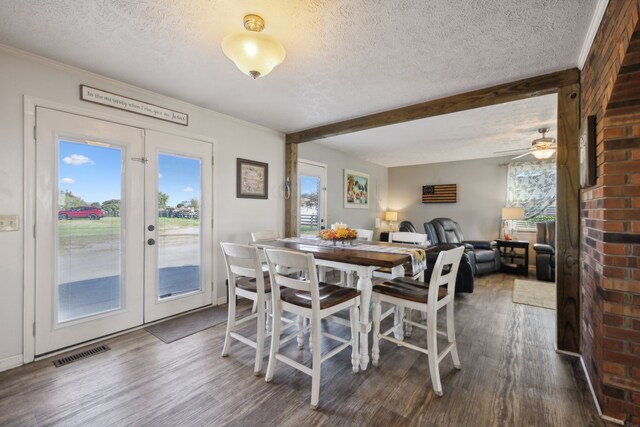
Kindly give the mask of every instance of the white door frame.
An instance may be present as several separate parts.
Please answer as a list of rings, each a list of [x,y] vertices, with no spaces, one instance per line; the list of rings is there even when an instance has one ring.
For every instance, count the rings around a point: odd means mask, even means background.
[[[315,161],[304,159],[298,159],[298,163],[305,163],[309,165],[320,167],[324,168],[324,185],[326,186],[320,189],[322,197],[325,202],[320,204],[321,217],[323,218],[325,222],[323,225],[327,228],[327,195],[328,181],[327,183],[328,175],[328,168],[327,164]],[[297,235],[300,236],[300,220],[299,216],[300,206],[300,191],[298,191],[296,202],[298,213],[298,220],[296,225]],[[300,168],[296,168],[298,169],[298,174],[296,178],[298,181],[298,187],[300,184]]]
[[[116,114],[100,111],[105,107],[98,107],[91,105],[79,107],[27,95],[23,95],[23,178],[24,182],[23,191],[24,196],[23,211],[23,271],[24,283],[23,306],[23,348],[22,361],[26,364],[35,360],[35,335],[34,331],[35,317],[35,231],[36,181],[36,143],[35,139],[36,107],[41,107],[129,126],[137,127],[147,130],[154,130],[166,133],[207,142],[213,145],[214,158],[217,153],[218,144],[215,138],[182,131],[163,124],[129,117],[130,113]],[[214,248],[211,261],[213,272],[218,272],[216,251]],[[214,281],[212,292],[214,296],[213,300],[216,305],[217,288]],[[212,232],[213,243],[218,241],[216,226]],[[215,205],[215,184],[212,197]],[[214,163],[213,180],[216,175],[216,167]],[[216,220],[214,216],[214,226]]]

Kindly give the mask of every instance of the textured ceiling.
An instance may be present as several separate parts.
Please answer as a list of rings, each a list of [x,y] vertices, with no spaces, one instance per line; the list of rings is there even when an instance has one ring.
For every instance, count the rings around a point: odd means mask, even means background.
[[[506,155],[497,151],[530,148],[532,140],[540,137],[537,128],[550,127],[550,132],[546,135],[556,138],[557,124],[557,96],[553,94],[534,98],[434,117],[323,139],[315,142],[374,163],[389,167],[434,163],[502,156]],[[528,157],[522,160],[534,158]]]
[[[284,132],[290,132],[523,78],[575,67],[597,0],[408,0],[386,1],[358,0],[226,0],[126,0],[98,1],[62,0],[1,0],[0,5],[0,43],[9,45]],[[226,34],[242,30],[242,17],[249,12],[261,14],[266,22],[266,32],[280,40],[287,50],[286,61],[267,76],[255,81],[240,73],[221,51],[220,42]]]

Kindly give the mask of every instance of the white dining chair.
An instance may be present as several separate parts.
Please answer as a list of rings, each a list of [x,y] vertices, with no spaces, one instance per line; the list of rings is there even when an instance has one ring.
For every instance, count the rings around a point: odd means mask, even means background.
[[[271,303],[270,297],[271,287],[269,275],[263,271],[259,256],[259,251],[256,247],[242,244],[221,242],[221,246],[224,256],[228,279],[228,317],[222,356],[228,356],[232,338],[256,349],[254,368],[254,374],[259,375],[262,365],[265,338]],[[236,296],[246,298],[254,302],[257,313],[253,313],[240,319],[236,319]],[[236,332],[236,327],[241,324],[257,317],[257,333],[255,342]]]
[[[257,231],[251,232],[251,237],[253,242],[265,241],[272,240],[276,240],[281,238],[280,232],[277,230],[264,230],[262,231]]]
[[[403,243],[420,245],[424,246],[428,245],[428,236],[422,233],[408,232],[388,232],[388,242],[392,243]]]
[[[357,239],[360,240],[368,241],[372,241],[373,237],[373,232],[375,231],[368,229],[355,229],[357,233]]]
[[[439,370],[439,364],[447,354],[451,354],[455,368],[461,369],[456,343],[454,321],[454,301],[456,276],[464,248],[463,246],[440,252],[435,264],[429,285],[427,286],[422,282],[404,277],[396,278],[373,287],[372,297],[373,303],[373,335],[372,364],[378,367],[379,357],[379,345],[380,339],[388,340],[398,345],[422,352],[428,356],[429,369],[434,390],[437,396],[442,396],[443,392]],[[406,308],[426,312],[426,326],[405,318],[396,319],[396,322],[405,323],[427,331],[427,344],[426,348],[389,336],[398,329],[399,325],[395,324],[384,332],[380,333],[380,323],[387,316],[382,316],[381,307],[382,302],[390,303],[400,308],[398,313],[404,313]],[[437,331],[437,317],[438,311],[446,307],[446,332]],[[442,352],[438,352],[437,335],[447,336],[448,343]],[[450,266],[449,270],[444,270],[444,266]]]
[[[352,348],[351,359],[354,372],[358,371],[359,362],[358,337],[360,292],[354,289],[319,283],[317,276],[315,262],[313,255],[275,249],[265,249],[271,280],[274,318],[273,331],[267,371],[265,380],[270,383],[274,376],[277,362],[281,361],[303,372],[312,377],[311,396],[311,409],[317,409],[319,398],[321,363],[348,347]],[[280,352],[282,345],[298,336],[299,330],[281,339],[281,316],[284,311],[310,319],[310,325],[304,327],[302,333],[310,331],[310,337],[312,353],[312,363],[310,368],[286,356]],[[331,319],[332,315],[347,308],[349,308],[351,333],[350,339],[344,339],[328,333],[321,333],[321,319]],[[321,356],[320,335],[342,343]],[[278,273],[284,269],[300,269],[307,272],[306,277],[293,277]]]
[[[388,242],[393,243],[411,244],[423,247],[428,246],[428,237],[426,234],[409,232],[389,232]],[[391,279],[395,276],[392,273],[391,269],[386,268],[382,268],[374,271],[374,277],[389,279]],[[411,270],[410,266],[405,266],[405,275],[413,278],[414,279],[424,279],[424,271],[422,271],[415,273]]]

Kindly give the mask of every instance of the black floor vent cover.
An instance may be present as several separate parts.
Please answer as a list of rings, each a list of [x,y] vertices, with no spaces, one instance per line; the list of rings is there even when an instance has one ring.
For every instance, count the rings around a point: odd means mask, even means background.
[[[96,354],[102,353],[110,350],[109,346],[103,345],[102,346],[96,347],[82,352],[67,356],[63,358],[52,361],[56,368],[57,367],[63,366],[82,359],[92,356]]]

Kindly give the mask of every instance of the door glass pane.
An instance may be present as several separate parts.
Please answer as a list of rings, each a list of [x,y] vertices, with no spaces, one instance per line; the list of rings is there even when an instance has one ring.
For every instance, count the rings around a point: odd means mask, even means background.
[[[200,218],[201,192],[201,160],[197,159],[166,154],[159,154],[158,195],[158,287],[157,291],[160,299],[172,297],[187,293],[201,290],[201,222]]]
[[[119,309],[122,305],[122,267],[123,251],[121,239],[120,202],[122,194],[122,150],[118,147],[112,147],[107,144],[90,142],[84,143],[60,140],[58,144],[58,172],[57,229],[57,281],[58,323]]]
[[[315,176],[300,175],[300,215],[299,213],[300,222],[299,227],[301,236],[317,236],[320,231],[319,201],[320,187],[320,178]]]

